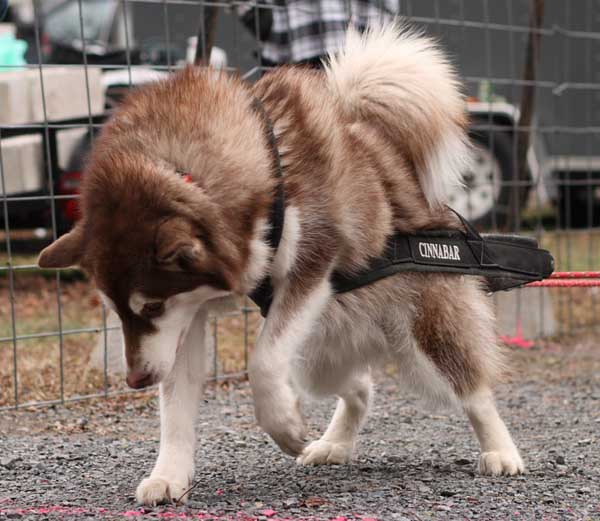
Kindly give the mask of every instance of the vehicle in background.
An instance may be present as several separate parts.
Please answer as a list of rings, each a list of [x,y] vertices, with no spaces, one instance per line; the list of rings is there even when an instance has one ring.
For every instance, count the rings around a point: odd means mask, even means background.
[[[513,105],[504,101],[480,101],[471,97],[466,104],[470,119],[469,135],[473,146],[473,160],[463,177],[464,187],[450,194],[449,205],[479,227],[502,227],[506,225],[510,217],[520,214],[529,193],[533,172],[537,172],[529,161],[527,170],[519,181],[515,183],[515,175],[517,171],[516,142],[515,128],[518,120],[518,109]]]

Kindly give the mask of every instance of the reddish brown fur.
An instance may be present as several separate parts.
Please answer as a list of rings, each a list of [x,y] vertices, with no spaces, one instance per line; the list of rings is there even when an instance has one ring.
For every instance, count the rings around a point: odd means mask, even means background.
[[[250,109],[251,98],[246,86],[232,77],[187,69],[170,80],[141,89],[128,97],[97,139],[85,172],[81,203],[83,218],[73,235],[82,238],[68,263],[80,263],[94,278],[99,288],[115,302],[122,320],[128,345],[134,352],[141,335],[152,331],[151,324],[135,316],[129,308],[128,299],[134,290],[160,299],[205,284],[240,292],[240,281],[248,260],[248,247],[255,220],[267,215],[275,182],[270,170],[270,156],[261,122]],[[155,255],[166,245],[160,243],[159,227],[175,217],[183,224],[178,228],[188,229],[200,244],[204,253],[193,266],[179,266],[179,271],[173,271],[173,264],[163,265]],[[249,153],[243,157],[229,153],[242,138]],[[40,258],[40,264],[50,264],[58,259],[56,252],[45,251]],[[182,170],[192,175],[194,184],[183,183],[174,170]],[[217,136],[215,121],[222,122],[223,131]]]
[[[467,410],[482,445],[481,471],[493,474],[522,472],[522,461],[493,405],[489,388],[499,376],[502,359],[497,349],[490,306],[476,279],[454,275],[403,273],[344,294],[332,295],[328,277],[331,272],[356,273],[381,254],[391,233],[461,227],[455,215],[443,205],[449,191],[460,178],[469,155],[462,114],[464,107],[456,76],[442,53],[428,40],[394,25],[359,35],[349,31],[346,46],[323,73],[299,68],[280,68],[251,86],[223,73],[189,68],[165,81],[139,89],[127,99],[99,136],[86,171],[81,202],[83,218],[74,231],[41,253],[39,265],[56,267],[80,262],[115,305],[123,323],[130,384],[135,387],[161,381],[162,450],[152,475],[139,485],[138,501],[152,504],[184,495],[193,471],[193,416],[199,395],[189,362],[202,372],[202,346],[191,345],[204,333],[208,301],[228,293],[248,294],[267,274],[272,276],[275,299],[247,367],[259,423],[283,449],[304,464],[347,461],[368,408],[371,367],[390,358],[398,363],[398,377],[438,404],[461,403]],[[338,394],[342,400],[323,439],[304,446],[305,429],[295,385],[317,395]],[[287,222],[277,253],[266,245],[266,224],[279,181],[274,171],[268,126],[254,101],[261,100],[272,122],[282,163]],[[187,184],[177,172],[189,174],[193,182]]]
[[[479,388],[484,382],[488,384],[493,383],[496,377],[497,364],[490,364],[483,360],[482,340],[481,336],[468,329],[469,323],[476,322],[478,318],[477,306],[464,297],[461,287],[462,276],[438,276],[432,285],[431,277],[420,281],[420,285],[413,328],[413,334],[418,344],[439,370],[450,382],[457,395],[462,397],[468,396]],[[485,348],[495,348],[494,339],[488,339],[490,345]],[[494,371],[490,372],[492,366]]]
[[[405,143],[394,139],[393,130],[382,118],[371,120],[339,110],[337,98],[327,89],[323,73],[297,68],[282,68],[263,77],[252,89],[234,77],[190,68],[163,82],[139,90],[130,95],[98,139],[86,171],[82,197],[83,223],[80,262],[94,277],[99,287],[117,303],[129,345],[139,345],[139,336],[150,331],[152,326],[130,312],[127,299],[133,290],[160,298],[205,284],[240,292],[250,291],[241,282],[249,257],[249,244],[257,219],[267,217],[276,184],[263,122],[251,105],[253,96],[261,99],[274,125],[283,162],[286,205],[302,209],[301,242],[294,270],[288,277],[284,309],[293,310],[308,292],[331,268],[349,273],[359,270],[381,253],[387,238],[395,230],[409,232],[426,229],[459,227],[453,214],[445,208],[430,208],[424,197]],[[435,296],[439,289],[435,286],[424,293],[418,316],[434,317],[430,325],[416,321],[415,333],[436,365],[477,371],[464,350],[443,344],[439,335],[451,326]],[[185,266],[170,259],[168,265],[160,264],[161,250],[172,248],[173,237],[159,232],[159,227],[174,218],[180,222],[172,233],[199,243],[200,257]],[[454,384],[458,391],[475,386],[457,369]],[[190,172],[195,183],[186,185],[174,171]]]

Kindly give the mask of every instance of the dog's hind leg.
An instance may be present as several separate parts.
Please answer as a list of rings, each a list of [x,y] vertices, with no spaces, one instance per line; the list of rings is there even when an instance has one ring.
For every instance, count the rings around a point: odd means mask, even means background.
[[[481,448],[481,453],[479,463],[479,469],[482,474],[495,475],[513,475],[522,473],[524,469],[524,464],[506,426],[498,413],[491,390],[487,388],[483,388],[474,393],[463,401],[466,412],[478,438]]]
[[[139,503],[149,505],[178,501],[183,502],[187,501],[186,491],[190,487],[194,472],[195,421],[205,376],[206,360],[205,334],[207,315],[206,309],[201,309],[194,318],[184,342],[179,349],[173,370],[160,385],[160,402],[161,434],[159,455],[151,475],[140,483],[136,492],[136,498]]]
[[[372,384],[369,372],[366,372],[355,376],[348,382],[344,384],[344,391],[340,392],[336,409],[330,424],[321,438],[307,445],[297,459],[298,463],[304,465],[337,464],[343,464],[349,462],[353,454],[358,433],[366,418],[372,397]]]
[[[478,287],[476,280],[468,278],[447,277],[434,284],[423,285],[416,308],[413,332],[419,350],[432,364],[431,381],[441,379],[433,377],[434,372],[441,377],[448,389],[463,406],[478,438],[482,450],[479,467],[482,474],[498,475],[502,474],[513,475],[523,472],[524,465],[507,429],[496,408],[491,389],[503,371],[502,354],[496,340],[493,315],[489,301]]]

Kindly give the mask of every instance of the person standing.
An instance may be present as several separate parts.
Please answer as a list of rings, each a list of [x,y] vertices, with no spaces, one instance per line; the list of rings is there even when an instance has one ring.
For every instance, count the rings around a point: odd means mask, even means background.
[[[320,67],[322,58],[341,47],[347,28],[351,25],[363,32],[369,23],[383,23],[391,21],[397,16],[400,0],[263,0],[249,2],[237,7],[239,16],[244,24],[261,42],[261,61],[263,66],[274,66],[286,64],[304,64],[315,67]]]

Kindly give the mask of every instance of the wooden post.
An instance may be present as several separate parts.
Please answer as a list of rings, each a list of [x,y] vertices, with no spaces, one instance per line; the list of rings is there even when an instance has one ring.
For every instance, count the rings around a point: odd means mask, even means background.
[[[214,40],[218,18],[218,6],[206,6],[202,3],[201,8],[201,18],[198,32],[196,52],[194,61],[194,65],[199,66],[208,66],[210,63],[210,56],[214,41]]]
[[[518,123],[517,140],[517,168],[514,181],[521,181],[529,178],[528,173],[527,153],[531,142],[531,133],[530,129],[535,108],[535,101],[536,87],[534,83],[536,78],[536,67],[539,60],[541,37],[539,30],[542,25],[544,13],[544,0],[531,0],[530,21],[529,25],[530,29],[528,38],[523,75],[524,82],[520,103],[520,115]],[[518,183],[511,192],[511,197],[509,207],[508,223],[511,228],[515,226],[518,221],[523,189]]]

